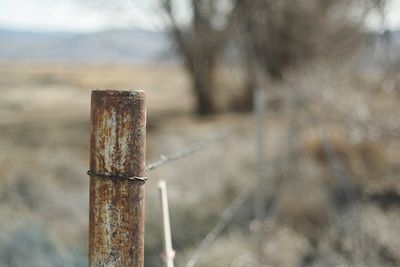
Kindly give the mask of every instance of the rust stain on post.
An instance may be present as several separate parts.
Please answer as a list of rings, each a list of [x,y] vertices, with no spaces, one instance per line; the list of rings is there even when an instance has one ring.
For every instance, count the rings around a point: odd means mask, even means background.
[[[89,243],[89,266],[124,266],[144,267],[144,182],[119,179],[103,178],[94,175],[90,177]],[[145,155],[146,119],[145,96],[143,91],[96,91],[92,91],[91,108],[90,170],[94,173],[101,174],[129,176],[136,176],[141,177],[145,175]]]

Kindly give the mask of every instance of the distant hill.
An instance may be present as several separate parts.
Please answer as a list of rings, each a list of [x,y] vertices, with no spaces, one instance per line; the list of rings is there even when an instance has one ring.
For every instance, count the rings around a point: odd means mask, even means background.
[[[114,30],[91,33],[46,32],[32,32],[0,30],[0,60],[25,60],[87,62],[147,62],[165,60],[172,57],[170,50],[171,46],[165,34],[161,32],[157,32],[141,30]]]
[[[0,60],[25,61],[23,60],[36,61],[58,61],[81,62],[108,62],[113,63],[136,62],[148,62],[172,60],[175,58],[171,48],[172,47],[165,33],[152,31],[140,30],[113,30],[91,33],[47,32],[41,32],[15,31],[0,29]],[[372,51],[369,51],[366,60],[372,64],[375,60],[389,57],[396,61],[400,56],[400,31],[387,32],[386,40],[390,40],[390,44],[381,41],[377,42],[373,48],[374,57],[369,56]]]

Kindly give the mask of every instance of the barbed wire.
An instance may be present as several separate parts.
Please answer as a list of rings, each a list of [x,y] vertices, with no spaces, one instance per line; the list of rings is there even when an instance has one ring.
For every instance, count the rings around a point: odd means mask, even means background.
[[[165,155],[161,154],[159,159],[147,165],[145,169],[147,171],[151,171],[165,164],[179,159],[184,158],[204,149],[217,142],[235,133],[235,130],[240,128],[245,123],[238,123],[240,124],[230,127],[224,128],[210,134],[204,138],[197,141],[179,151],[175,152]],[[249,124],[249,121],[244,122]]]
[[[197,152],[222,139],[223,139],[232,133],[232,129],[223,129],[211,134],[205,138],[197,141],[186,147],[180,151],[179,151],[166,155],[161,154],[160,159],[153,162],[146,166],[146,171],[150,171],[155,169],[169,162],[177,160],[188,156]]]

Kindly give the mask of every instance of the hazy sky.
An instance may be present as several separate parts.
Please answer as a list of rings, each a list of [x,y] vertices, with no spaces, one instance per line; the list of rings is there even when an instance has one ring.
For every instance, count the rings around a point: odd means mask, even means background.
[[[150,1],[130,0],[131,5],[125,6],[118,6],[111,3],[119,1],[101,0],[0,0],[0,28],[17,29],[40,31],[94,31],[111,28],[117,28],[136,27],[153,29],[161,26],[161,18],[154,18],[155,1]],[[129,18],[127,12],[119,10],[123,8],[129,8]]]
[[[153,29],[161,28],[162,20],[155,15],[156,2],[147,0],[131,0],[132,5],[129,7],[112,7],[99,4],[99,0],[0,0],[0,28],[42,31],[95,31],[110,28],[118,28],[135,27]],[[387,24],[390,29],[400,29],[400,0],[392,0],[392,4],[388,8],[388,15]],[[133,12],[128,16],[126,12],[122,12],[117,8],[129,8]],[[102,3],[114,3],[119,2],[114,0],[107,0]]]

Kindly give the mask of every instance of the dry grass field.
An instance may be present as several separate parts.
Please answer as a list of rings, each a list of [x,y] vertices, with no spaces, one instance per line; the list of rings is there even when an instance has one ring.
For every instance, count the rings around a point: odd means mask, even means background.
[[[88,214],[88,165],[90,89],[144,89],[147,95],[148,115],[147,158],[150,163],[162,154],[176,151],[197,140],[224,127],[237,126],[233,134],[212,146],[189,157],[162,167],[148,174],[150,179],[146,187],[146,266],[160,266],[161,238],[160,210],[156,184],[159,179],[166,179],[168,184],[174,245],[177,251],[177,265],[182,266],[208,231],[213,227],[224,209],[241,189],[254,182],[256,172],[254,123],[252,114],[235,114],[227,112],[213,117],[201,118],[192,115],[193,99],[185,74],[179,67],[172,65],[93,65],[8,63],[0,63],[0,242],[0,266],[86,266]],[[252,202],[248,200],[219,239],[211,245],[200,262],[200,266],[256,266],[260,262],[265,266],[400,266],[400,140],[400,98],[399,87],[383,88],[378,77],[352,74],[351,68],[338,68],[319,65],[299,73],[288,74],[287,83],[272,87],[268,92],[268,109],[265,121],[266,159],[265,205],[268,209],[268,217],[262,224],[262,244],[258,248],[252,233]]]
[[[88,178],[85,173],[88,168],[89,124],[90,94],[91,89],[144,89],[147,95],[148,115],[148,160],[157,159],[161,153],[173,152],[202,137],[224,126],[229,126],[231,121],[242,120],[230,115],[226,115],[206,120],[192,116],[192,96],[183,72],[176,66],[158,66],[154,65],[142,66],[109,66],[54,64],[21,64],[3,63],[0,67],[0,143],[1,189],[0,224],[3,230],[0,236],[1,266],[86,266],[88,210]],[[185,204],[197,202],[201,195],[197,185],[193,184],[193,180],[182,177],[197,170],[189,168],[185,171],[181,172],[175,170],[179,165],[155,171],[148,185],[147,213],[154,218],[148,222],[150,231],[147,242],[158,259],[158,255],[161,250],[161,240],[159,220],[159,204],[156,186],[159,178],[170,180],[170,197],[180,203],[181,198],[186,199]],[[186,160],[186,164],[195,165],[199,169],[216,157],[209,159],[208,153],[197,159],[199,164]],[[199,237],[193,232],[194,241]],[[180,173],[181,177],[175,177],[175,173]],[[186,220],[181,217],[176,220]],[[210,194],[214,192],[204,190]]]

